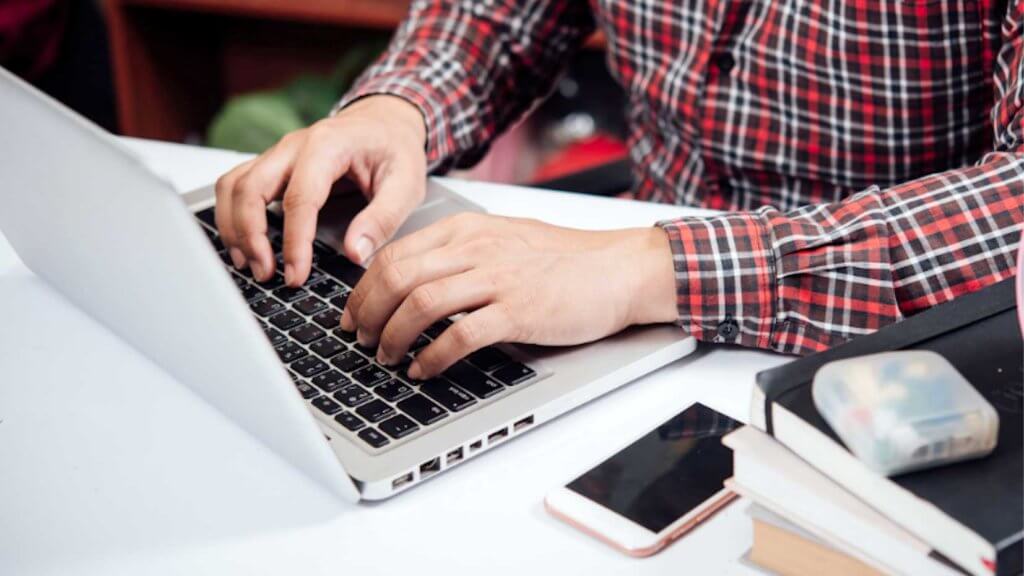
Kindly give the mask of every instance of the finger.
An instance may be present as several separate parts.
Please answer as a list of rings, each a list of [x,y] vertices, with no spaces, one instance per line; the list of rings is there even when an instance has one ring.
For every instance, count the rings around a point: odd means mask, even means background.
[[[503,307],[496,304],[492,304],[473,312],[458,320],[448,328],[432,343],[418,353],[408,370],[409,377],[416,379],[429,378],[441,373],[457,361],[475,351],[503,340],[510,334],[511,321]]]
[[[347,257],[354,262],[364,265],[372,254],[389,240],[422,200],[425,194],[425,169],[412,161],[392,161],[380,167],[374,178],[372,196],[369,205],[360,212],[352,221],[346,232],[344,243],[344,250]]]
[[[378,350],[378,359],[387,365],[401,358],[419,334],[430,325],[441,319],[457,313],[478,309],[492,302],[497,295],[494,286],[478,269],[453,276],[447,277],[421,286],[412,291],[388,321],[382,333]]]
[[[356,327],[368,344],[376,342],[388,320],[413,291],[424,285],[446,277],[454,276],[469,270],[479,263],[465,245],[449,245],[420,256],[396,261],[380,262],[377,258],[356,287],[356,303],[350,306],[348,327]]]
[[[341,327],[348,331],[356,331],[358,311],[366,295],[372,292],[377,283],[376,279],[382,270],[400,261],[422,255],[443,247],[449,243],[458,227],[459,216],[457,216],[445,219],[388,244],[375,256],[367,272],[349,299],[341,319]]]
[[[308,277],[312,263],[312,244],[315,238],[318,215],[326,200],[334,183],[345,175],[350,165],[350,154],[339,146],[311,140],[303,148],[285,193],[282,206],[284,211],[284,242],[285,282],[291,286],[301,286]]]
[[[267,236],[266,206],[280,196],[285,182],[289,179],[299,147],[301,138],[287,136],[258,158],[244,175],[239,178],[234,190],[231,208],[237,247],[246,257],[256,280],[265,281],[273,275],[275,264],[273,250]]]
[[[246,173],[257,159],[253,158],[238,165],[220,177],[215,184],[215,221],[221,238],[228,250],[233,263],[236,269],[242,269],[247,263],[243,254],[236,246],[236,239],[231,212],[233,191],[237,180]]]

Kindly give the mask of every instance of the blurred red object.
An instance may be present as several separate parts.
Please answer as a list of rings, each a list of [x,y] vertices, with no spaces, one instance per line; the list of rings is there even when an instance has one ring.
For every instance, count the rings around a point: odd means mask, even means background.
[[[554,179],[607,163],[625,158],[628,152],[625,143],[618,139],[608,135],[598,134],[573,143],[555,154],[541,164],[530,179],[534,182]]]
[[[0,5],[0,64],[15,73],[30,80],[37,80],[56,60],[65,28],[69,5],[67,0],[1,0]]]

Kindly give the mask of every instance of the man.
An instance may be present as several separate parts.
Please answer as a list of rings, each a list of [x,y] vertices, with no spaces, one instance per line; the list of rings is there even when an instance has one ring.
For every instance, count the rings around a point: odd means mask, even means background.
[[[264,205],[281,198],[285,213],[285,279],[299,285],[308,275],[316,219],[334,181],[346,176],[372,199],[348,230],[343,251],[360,263],[384,245],[350,298],[341,323],[388,364],[401,361],[416,334],[442,316],[470,311],[418,355],[408,372],[427,378],[479,347],[498,341],[569,344],[600,338],[632,324],[674,321],[696,337],[794,353],[821,350],[1012,275],[1024,198],[1024,6],[1016,0],[594,0],[419,0],[380,60],[367,71],[331,117],[282,139],[273,149],[226,174],[218,183],[217,221],[236,265],[267,279],[275,266],[265,231]],[[547,92],[569,56],[596,24],[606,36],[609,67],[629,94],[630,145],[639,198],[731,210],[729,215],[662,222],[651,228],[588,233],[534,222],[487,216],[455,217],[386,246],[388,239],[423,197],[425,174],[475,162],[493,139]]]

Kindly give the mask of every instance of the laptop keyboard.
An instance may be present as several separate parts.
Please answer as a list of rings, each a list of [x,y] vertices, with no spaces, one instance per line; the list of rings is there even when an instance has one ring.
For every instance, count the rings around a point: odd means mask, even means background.
[[[437,427],[538,379],[537,371],[495,347],[485,347],[453,365],[442,375],[426,381],[411,380],[405,372],[414,355],[451,325],[449,318],[439,321],[418,336],[401,364],[389,368],[375,363],[376,350],[359,345],[354,333],[343,331],[339,326],[341,314],[351,290],[365,271],[322,243],[315,242],[313,271],[305,284],[297,288],[287,287],[280,272],[264,284],[255,281],[248,270],[236,271],[216,231],[213,207],[197,213],[203,229],[230,272],[235,283],[283,363],[302,397],[313,409],[332,419],[336,430],[344,432],[371,452],[385,449]],[[268,234],[281,264],[281,219],[268,211]]]

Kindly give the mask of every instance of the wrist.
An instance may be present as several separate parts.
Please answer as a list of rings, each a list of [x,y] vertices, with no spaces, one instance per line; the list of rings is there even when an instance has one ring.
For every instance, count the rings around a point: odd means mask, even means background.
[[[373,94],[358,99],[339,111],[338,116],[353,114],[368,114],[382,121],[393,125],[403,132],[413,141],[425,148],[426,144],[427,129],[424,116],[416,105],[402,97],[389,94]]]
[[[635,283],[630,293],[632,297],[631,324],[671,323],[675,321],[678,315],[675,271],[672,251],[668,237],[665,231],[659,227],[636,229],[637,248],[633,251],[636,265],[634,277]]]

